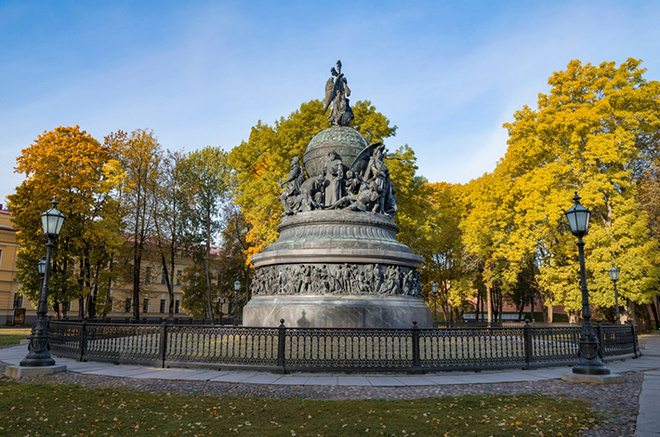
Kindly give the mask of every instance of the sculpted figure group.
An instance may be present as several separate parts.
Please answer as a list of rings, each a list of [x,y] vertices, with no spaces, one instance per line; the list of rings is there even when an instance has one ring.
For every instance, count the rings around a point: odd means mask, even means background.
[[[421,297],[420,276],[416,270],[400,266],[372,264],[360,265],[349,264],[325,265],[304,264],[300,265],[280,267],[273,266],[257,269],[252,285],[252,291],[254,295],[295,294],[312,294],[317,295],[340,294],[358,295],[363,294],[392,295],[408,295]]]
[[[280,199],[286,215],[293,215],[299,212],[327,209],[347,209],[357,211],[365,211],[383,214],[393,217],[397,210],[397,204],[391,183],[389,170],[385,162],[385,152],[383,143],[375,143],[365,150],[349,168],[345,167],[340,155],[334,150],[328,153],[319,176],[306,179],[304,170],[297,157],[292,160],[288,176],[284,181],[280,181],[280,186],[283,190]]]

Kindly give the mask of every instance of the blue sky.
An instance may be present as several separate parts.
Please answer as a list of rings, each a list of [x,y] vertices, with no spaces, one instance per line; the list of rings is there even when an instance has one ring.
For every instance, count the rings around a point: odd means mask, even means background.
[[[78,125],[100,141],[115,130],[152,129],[165,149],[189,151],[209,145],[230,149],[249,137],[250,128],[260,120],[270,124],[312,99],[322,99],[330,68],[340,59],[352,92],[351,100],[369,100],[399,128],[396,136],[385,143],[391,151],[407,143],[418,156],[419,173],[431,181],[464,183],[492,170],[505,152],[507,136],[502,124],[524,105],[535,107],[538,93],[548,91],[547,80],[553,71],[563,70],[572,58],[596,64],[606,61],[622,62],[629,57],[643,59],[647,80],[660,80],[660,1],[357,1],[349,2],[283,1],[59,1],[0,0],[0,162],[6,162],[0,181],[0,204],[23,179],[12,171],[16,157],[42,133],[58,126]]]

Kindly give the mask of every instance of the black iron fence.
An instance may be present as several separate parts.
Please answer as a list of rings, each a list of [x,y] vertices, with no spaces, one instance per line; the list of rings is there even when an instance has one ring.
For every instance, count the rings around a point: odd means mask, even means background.
[[[536,327],[530,324],[502,327],[461,327],[437,329],[422,329],[415,326],[409,329],[287,328],[283,324],[276,328],[155,324],[123,324],[52,321],[49,326],[51,354],[83,360],[168,367],[188,367],[250,369],[284,373],[299,371],[312,372],[394,372],[420,373],[457,370],[480,370],[510,368],[528,369],[547,366],[575,364],[578,358],[581,326],[555,327]],[[639,357],[636,326],[631,325],[597,325],[596,329],[600,342],[603,361]]]

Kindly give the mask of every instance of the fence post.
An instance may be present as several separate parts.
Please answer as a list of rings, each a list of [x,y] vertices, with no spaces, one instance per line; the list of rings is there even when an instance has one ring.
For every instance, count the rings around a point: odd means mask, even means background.
[[[420,360],[420,345],[419,343],[420,339],[419,332],[419,328],[417,325],[417,321],[413,321],[412,335],[412,339],[413,365],[411,371],[411,373],[415,374],[422,373],[421,368],[420,370],[421,365]]]
[[[530,371],[531,367],[532,357],[533,353],[532,328],[529,323],[529,319],[525,319],[525,324],[523,328],[524,337],[525,359],[525,369]]]
[[[278,338],[277,361],[277,372],[286,373],[285,362],[285,351],[286,331],[286,327],[284,324],[285,319],[280,319],[280,325],[278,328]]]
[[[167,350],[167,321],[168,320],[164,319],[161,325],[160,334],[160,351],[161,367],[165,369],[165,365]]]
[[[81,324],[80,335],[79,344],[80,342],[80,352],[78,361],[83,361],[84,354],[86,350],[86,342],[87,332],[86,334],[87,321],[83,320]]]

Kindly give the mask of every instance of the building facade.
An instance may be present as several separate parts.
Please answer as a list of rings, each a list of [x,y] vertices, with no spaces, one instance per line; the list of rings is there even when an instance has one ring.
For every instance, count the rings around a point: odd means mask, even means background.
[[[36,309],[30,304],[29,300],[19,293],[20,285],[16,280],[16,261],[20,246],[17,240],[17,231],[12,222],[10,213],[4,205],[0,205],[0,325],[31,325],[36,317]],[[169,295],[164,274],[159,263],[144,261],[143,282],[140,305],[140,317],[149,320],[160,319],[169,315]],[[123,318],[128,319],[133,317],[133,312],[132,291],[129,284],[114,283],[111,288],[109,299],[111,310],[104,316],[113,319]],[[174,293],[174,318],[190,318],[182,305],[183,289],[182,279],[184,270],[191,263],[186,260],[178,260],[175,266]],[[81,300],[74,300],[65,304],[65,308],[61,308],[61,316],[72,318],[79,318]],[[222,313],[227,313],[229,301],[221,302]],[[56,313],[49,307],[49,315],[56,317]]]
[[[15,309],[24,309],[22,296],[17,293],[19,289],[19,284],[15,281],[16,273],[16,258],[19,247],[16,237],[16,230],[13,226],[9,211],[0,204],[0,325],[9,324],[14,324],[14,321],[25,314],[21,311],[15,312]]]

